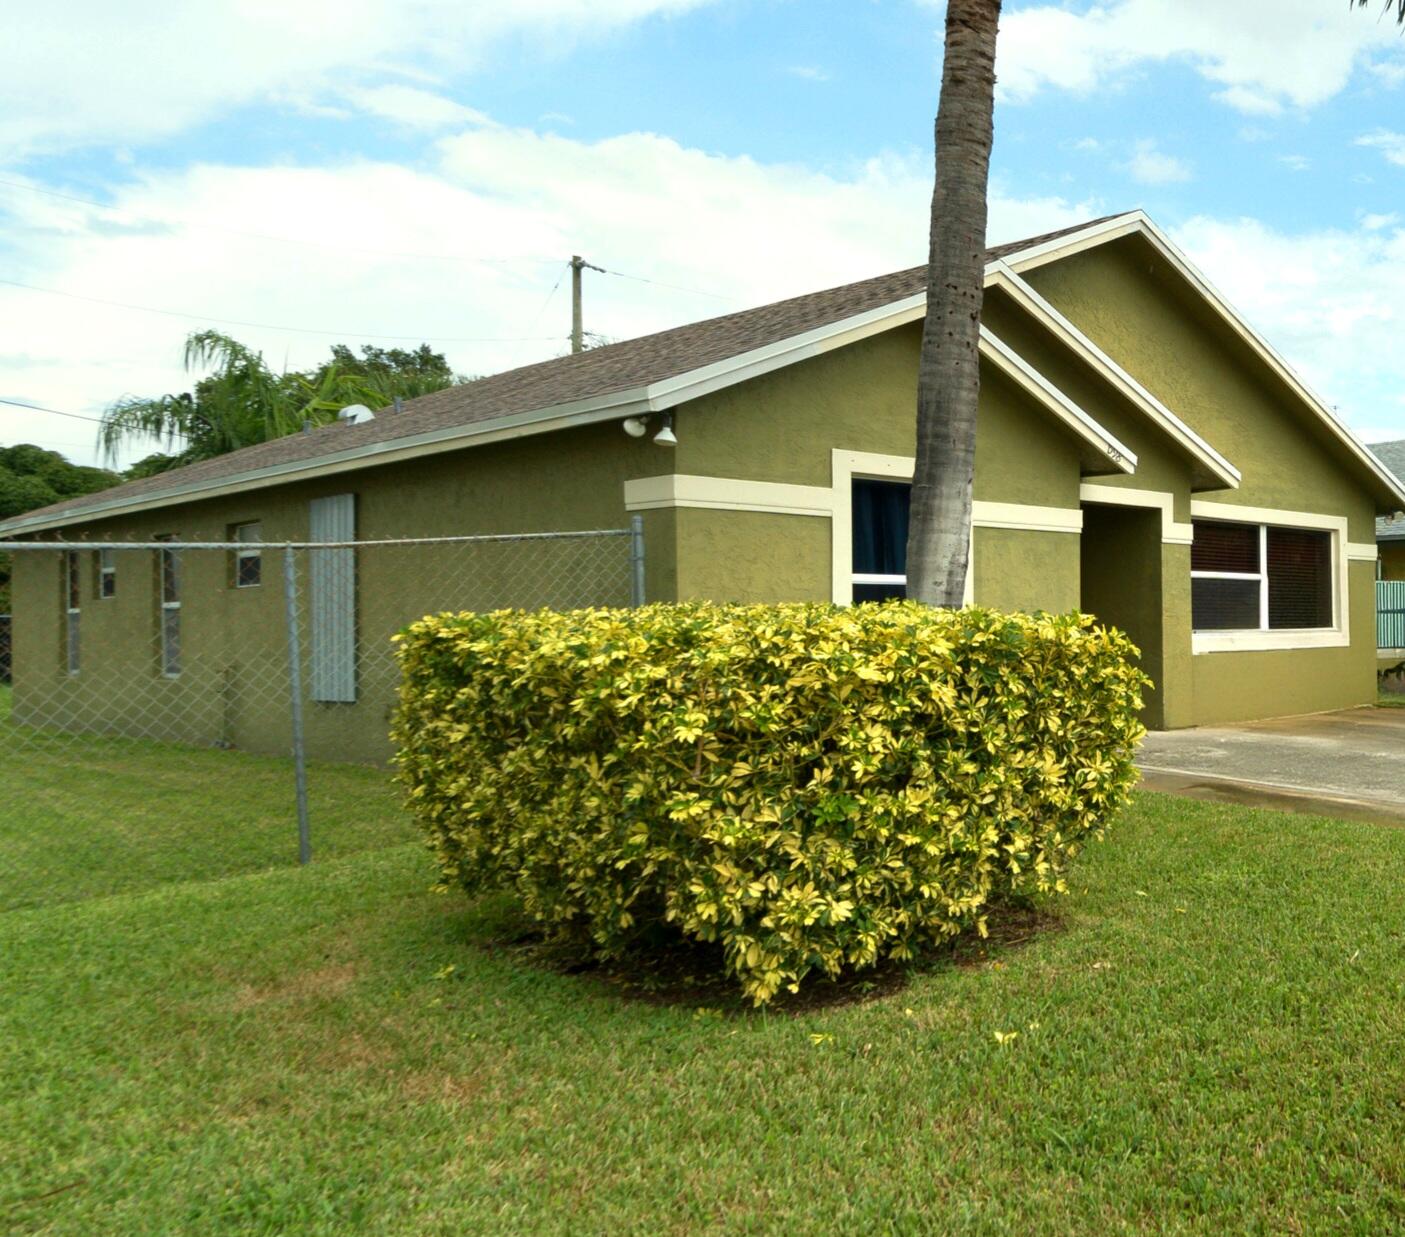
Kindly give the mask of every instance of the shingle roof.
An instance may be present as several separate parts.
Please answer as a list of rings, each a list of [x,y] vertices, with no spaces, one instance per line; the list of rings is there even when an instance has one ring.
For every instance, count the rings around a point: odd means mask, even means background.
[[[79,513],[91,507],[129,500],[157,499],[161,494],[281,465],[314,464],[319,457],[610,394],[637,389],[921,293],[925,289],[926,266],[919,266],[514,369],[410,400],[399,413],[386,412],[365,423],[326,425],[304,434],[294,434],[30,512],[17,519]],[[1022,240],[988,248],[986,261],[993,261],[1116,217],[1111,215]]]
[[[1388,442],[1371,444],[1368,449],[1399,479],[1405,480],[1405,439]],[[1376,522],[1376,539],[1405,539],[1405,514],[1398,514],[1391,517],[1379,517]]]

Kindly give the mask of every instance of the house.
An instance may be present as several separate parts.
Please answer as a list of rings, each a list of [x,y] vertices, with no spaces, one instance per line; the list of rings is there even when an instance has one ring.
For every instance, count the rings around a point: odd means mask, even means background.
[[[1376,525],[1376,539],[1379,551],[1379,579],[1405,581],[1405,513],[1378,517]],[[1396,478],[1405,478],[1405,439],[1371,445],[1370,450]]]
[[[1140,210],[989,249],[980,351],[982,378],[976,449],[971,599],[994,607],[1090,611],[1130,632],[1155,683],[1145,714],[1152,727],[1177,727],[1361,705],[1375,698],[1375,519],[1405,508],[1403,487]],[[0,538],[235,539],[256,522],[262,540],[394,537],[621,527],[636,512],[645,526],[647,599],[857,601],[900,593],[925,271],[921,266],[511,371],[417,399],[362,424],[325,426],[0,523]],[[128,682],[163,674],[149,637],[162,616],[162,572],[148,561],[116,571],[115,600],[84,603],[82,664],[118,670]],[[227,566],[185,567],[183,648],[193,653],[281,629],[275,588],[242,588]],[[29,675],[64,676],[63,614],[71,583],[56,555],[19,555],[15,586],[16,711]],[[411,588],[416,566],[355,551],[357,580],[346,596],[361,640],[383,645],[393,627],[378,606]],[[361,726],[382,734],[386,699],[327,700],[329,745]],[[654,441],[665,425],[677,441],[669,450]]]

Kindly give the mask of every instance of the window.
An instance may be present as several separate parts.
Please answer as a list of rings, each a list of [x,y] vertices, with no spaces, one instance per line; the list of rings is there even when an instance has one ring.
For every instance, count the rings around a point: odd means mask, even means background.
[[[66,551],[63,555],[63,585],[66,615],[65,634],[65,653],[67,672],[71,675],[79,674],[80,667],[80,631],[81,575],[79,553],[74,551]]]
[[[96,597],[100,600],[115,598],[116,582],[115,550],[103,549],[95,552],[96,582]]]
[[[852,598],[855,603],[905,597],[906,580],[905,566],[910,494],[910,487],[907,483],[856,478],[852,481]]]
[[[261,548],[254,544],[247,548],[241,547],[233,552],[231,577],[234,588],[251,588],[261,584]],[[262,539],[261,523],[257,521],[230,526],[229,540],[240,543],[259,543]]]
[[[1329,531],[1195,519],[1191,553],[1192,579],[1192,626],[1196,632],[1235,631],[1307,630],[1331,628],[1334,616],[1332,535]]]
[[[179,551],[175,548],[158,550],[159,628],[161,672],[168,677],[178,677],[181,671],[181,608]],[[157,536],[156,541],[176,541],[175,534]]]

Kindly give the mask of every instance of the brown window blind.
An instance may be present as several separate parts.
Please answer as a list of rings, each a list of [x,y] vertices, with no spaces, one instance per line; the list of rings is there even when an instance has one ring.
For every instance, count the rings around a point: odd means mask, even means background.
[[[1330,534],[1322,531],[1269,527],[1267,531],[1268,585],[1268,627],[1273,628],[1318,628],[1331,626],[1333,619]]]
[[[1255,525],[1207,521],[1193,521],[1192,571],[1232,572],[1256,574],[1260,571],[1259,554],[1259,527]]]

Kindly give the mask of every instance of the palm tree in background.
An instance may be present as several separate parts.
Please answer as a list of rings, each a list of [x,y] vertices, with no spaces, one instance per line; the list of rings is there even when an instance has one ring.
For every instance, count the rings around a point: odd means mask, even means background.
[[[948,0],[941,88],[935,130],[935,180],[930,223],[927,298],[918,376],[916,452],[907,552],[907,595],[930,605],[958,606],[962,603],[969,556],[972,490],[979,383],[979,330],[983,293],[988,171],[992,143],[996,45],[1001,0]],[[1384,0],[1384,10],[1405,25],[1405,0]],[[1372,0],[1347,0],[1348,8],[1370,7]]]
[[[186,338],[183,367],[190,373],[208,372],[194,384],[193,391],[150,397],[126,397],[111,405],[103,415],[98,446],[110,464],[129,443],[156,439],[165,450],[138,462],[127,475],[142,476],[222,454],[335,420],[341,409],[356,403],[380,409],[398,398],[412,398],[460,381],[441,356],[424,345],[414,352],[364,347],[360,358],[343,345],[334,346],[330,360],[312,371],[273,373],[259,353],[222,333],[202,330]]]

